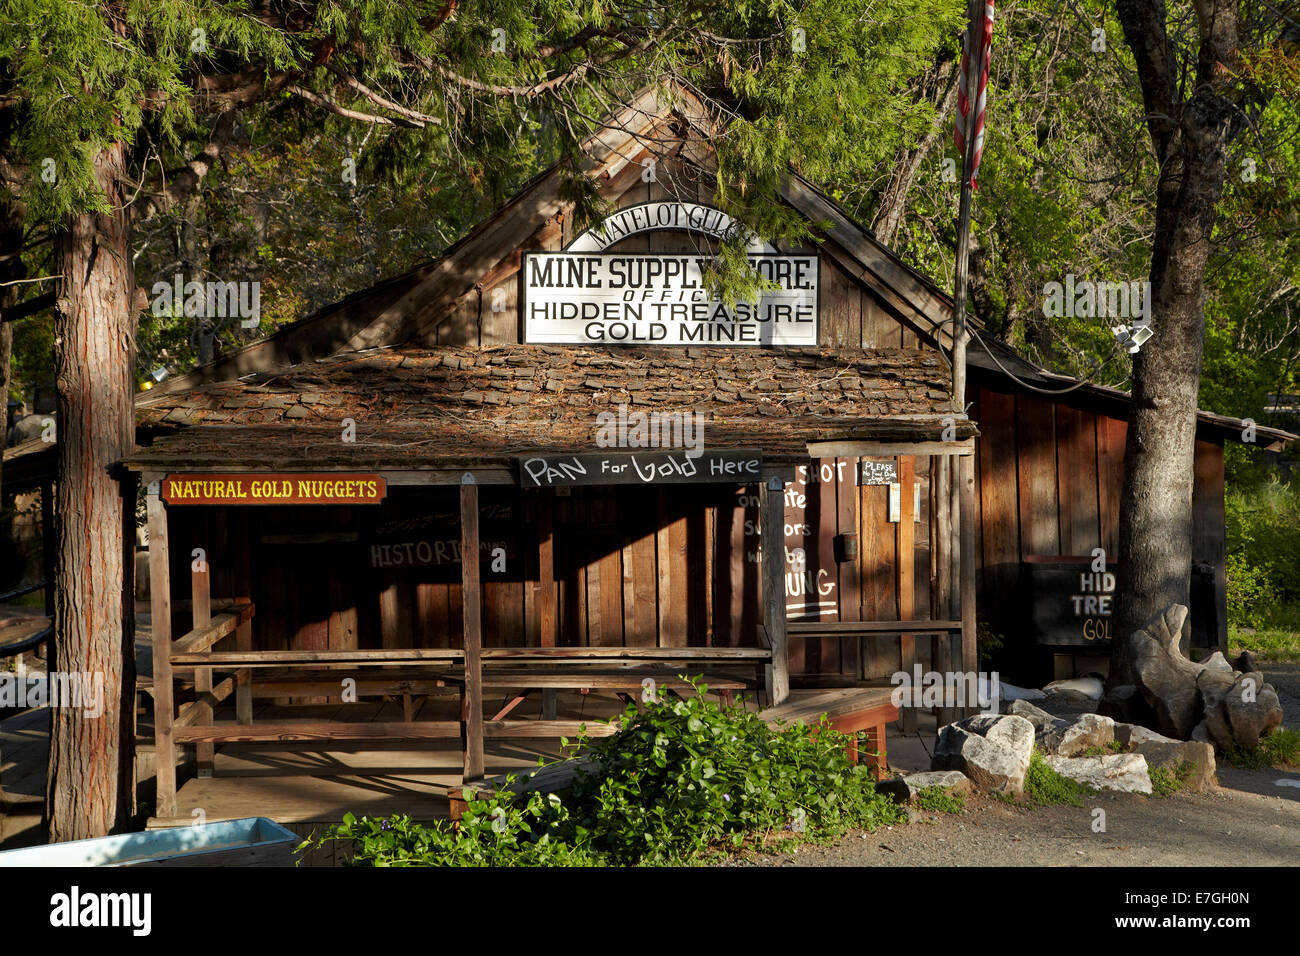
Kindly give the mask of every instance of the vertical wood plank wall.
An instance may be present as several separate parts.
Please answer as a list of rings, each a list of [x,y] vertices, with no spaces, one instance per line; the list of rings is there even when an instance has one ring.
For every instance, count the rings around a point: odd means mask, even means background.
[[[704,646],[756,646],[762,597],[758,487],[713,485],[657,488],[573,488],[567,496],[498,486],[480,487],[483,646]],[[260,510],[178,506],[169,510],[172,577],[185,580],[194,547],[208,552],[214,601],[249,592],[259,610],[252,629],[257,649],[293,649],[461,646],[463,610],[456,490],[396,488],[377,508],[298,507]],[[900,583],[896,523],[889,522],[889,488],[856,485],[856,459],[824,459],[799,469],[785,496],[786,607],[789,619],[839,621],[898,619]],[[879,678],[899,669],[898,639],[880,636],[860,641],[791,639],[791,673]],[[931,595],[929,457],[913,459],[921,509],[913,526],[912,603],[917,618],[930,617]],[[373,548],[386,546],[406,556],[400,566],[373,567]],[[841,534],[858,535],[857,556],[840,562],[833,541]],[[441,563],[421,565],[409,557],[442,554]],[[928,661],[929,641],[917,641],[918,659]],[[173,626],[187,631],[190,622],[178,614]]]
[[[977,579],[980,615],[1009,638],[1025,632],[1026,606],[1020,596],[1020,562],[1029,554],[1086,556],[1101,546],[1113,561],[1117,550],[1119,504],[1127,423],[1095,411],[1027,394],[1009,394],[981,386],[973,389],[971,415],[979,422],[976,469]],[[1219,443],[1197,440],[1195,454],[1195,485],[1193,499],[1193,560],[1212,566],[1217,575],[1212,599],[1222,608],[1225,546],[1223,504],[1223,447]],[[1199,645],[1226,640],[1224,615],[1218,612],[1219,635],[1202,635]]]

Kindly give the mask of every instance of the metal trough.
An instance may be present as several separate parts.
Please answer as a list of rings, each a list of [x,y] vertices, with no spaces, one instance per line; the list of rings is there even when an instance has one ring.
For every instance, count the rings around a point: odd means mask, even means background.
[[[299,839],[293,832],[267,818],[247,818],[53,844],[0,852],[0,867],[183,866],[293,866],[293,849]]]

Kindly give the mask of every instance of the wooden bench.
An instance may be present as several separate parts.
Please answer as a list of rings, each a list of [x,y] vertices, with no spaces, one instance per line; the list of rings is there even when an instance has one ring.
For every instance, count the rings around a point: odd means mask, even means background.
[[[868,688],[842,688],[799,698],[761,712],[759,716],[773,729],[798,724],[816,725],[825,714],[832,729],[849,735],[868,730],[871,753],[866,757],[875,770],[877,780],[884,777],[886,761],[886,738],[885,725],[899,718],[899,709],[891,701],[894,687],[872,687]],[[858,761],[858,742],[854,736],[847,749],[851,762]]]
[[[539,647],[531,648],[483,648],[481,687],[524,690],[508,701],[492,720],[500,721],[535,689],[543,692],[542,720],[555,719],[555,692],[559,689],[640,689],[646,679],[654,680],[657,686],[680,688],[687,685],[680,675],[704,677],[704,683],[728,700],[732,691],[768,687],[767,676],[772,653],[762,648],[714,647]],[[754,678],[743,678],[717,670],[721,667],[751,668]]]
[[[849,639],[855,640],[865,636],[899,635],[900,669],[911,675],[917,661],[915,640],[918,635],[931,637],[931,665],[938,671],[949,671],[952,659],[951,637],[962,633],[962,622],[958,620],[909,620],[905,621],[872,621],[850,622],[797,621],[787,623],[788,637]],[[915,732],[917,725],[917,709],[905,706],[902,710],[902,727],[905,732]],[[954,718],[947,708],[936,708],[936,717],[941,725],[951,722]]]

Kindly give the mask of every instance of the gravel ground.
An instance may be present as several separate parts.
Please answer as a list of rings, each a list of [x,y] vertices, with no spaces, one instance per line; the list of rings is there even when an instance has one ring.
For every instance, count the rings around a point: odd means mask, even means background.
[[[1300,866],[1300,788],[1276,786],[1278,779],[1300,780],[1300,769],[1248,771],[1220,765],[1218,775],[1221,786],[1205,793],[1178,793],[1163,799],[1127,794],[1097,794],[1079,807],[1058,806],[1039,808],[1013,806],[977,793],[969,796],[961,814],[915,812],[911,823],[867,833],[853,832],[830,847],[804,846],[793,853],[769,854],[731,862],[737,866],[1068,866]],[[1279,690],[1288,727],[1300,728],[1300,664],[1264,664],[1265,677]],[[1096,809],[1104,811],[1105,832],[1093,832]]]

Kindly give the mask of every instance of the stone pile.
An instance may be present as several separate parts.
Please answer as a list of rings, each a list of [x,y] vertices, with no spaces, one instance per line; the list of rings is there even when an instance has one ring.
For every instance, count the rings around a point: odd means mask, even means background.
[[[1183,657],[1178,643],[1189,610],[1183,605],[1172,605],[1154,617],[1133,635],[1133,667],[1136,683],[1112,687],[1099,703],[1098,712],[1128,723],[1152,723],[1170,740],[1209,742],[1223,749],[1253,749],[1282,723],[1283,714],[1278,695],[1247,654],[1236,662],[1246,669],[1237,670],[1218,651],[1201,664]]]

